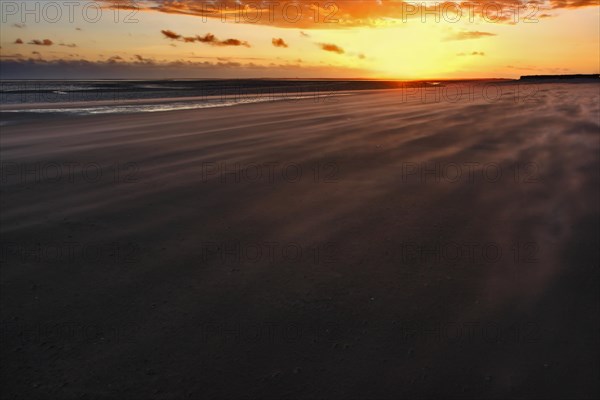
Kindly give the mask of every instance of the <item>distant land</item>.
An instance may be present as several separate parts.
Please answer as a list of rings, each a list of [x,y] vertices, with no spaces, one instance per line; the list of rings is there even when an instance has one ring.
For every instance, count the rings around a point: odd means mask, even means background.
[[[531,75],[521,76],[519,80],[526,81],[579,81],[600,80],[600,74],[575,74],[571,75]]]

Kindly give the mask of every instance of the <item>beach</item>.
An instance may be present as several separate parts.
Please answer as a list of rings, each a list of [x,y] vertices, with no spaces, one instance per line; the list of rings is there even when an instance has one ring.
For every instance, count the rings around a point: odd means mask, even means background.
[[[1,266],[2,384],[6,398],[430,398],[593,398],[598,395],[599,225],[600,84],[596,83],[531,84],[505,83],[459,100],[436,87],[366,91],[199,109],[123,114],[10,116],[0,134],[2,262]]]

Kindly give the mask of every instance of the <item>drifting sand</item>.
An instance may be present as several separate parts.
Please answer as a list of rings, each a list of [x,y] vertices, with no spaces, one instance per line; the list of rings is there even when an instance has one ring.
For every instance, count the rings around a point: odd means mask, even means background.
[[[501,101],[475,99],[453,102],[394,90],[345,96],[325,101],[306,100],[176,112],[76,117],[39,117],[2,128],[2,253],[2,397],[45,398],[184,398],[388,398],[436,396],[474,398],[596,398],[598,391],[599,116],[599,85],[539,84],[533,97],[514,96],[518,84],[509,84]]]

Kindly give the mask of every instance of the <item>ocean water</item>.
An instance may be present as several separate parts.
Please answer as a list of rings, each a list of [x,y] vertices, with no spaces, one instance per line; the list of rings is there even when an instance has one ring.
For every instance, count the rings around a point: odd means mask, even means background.
[[[243,104],[248,104],[273,101],[294,101],[313,98],[317,99],[320,97],[306,95],[307,96],[293,96],[269,99],[267,98],[248,98],[232,99],[227,101],[219,99],[209,99],[198,101],[176,101],[170,100],[164,103],[150,104],[133,104],[93,106],[55,108],[49,107],[5,110],[0,113],[11,114],[52,114],[83,115],[106,114],[120,114],[169,111],[199,109],[206,108],[225,107]]]
[[[342,81],[332,80],[324,81],[302,80],[184,80],[148,81],[0,81],[0,103],[4,106],[3,113],[53,113],[85,115],[95,114],[172,111],[173,110],[221,107],[252,103],[276,101],[295,101],[307,98],[323,99],[330,96],[338,95],[343,91],[399,88],[402,84],[394,81]]]

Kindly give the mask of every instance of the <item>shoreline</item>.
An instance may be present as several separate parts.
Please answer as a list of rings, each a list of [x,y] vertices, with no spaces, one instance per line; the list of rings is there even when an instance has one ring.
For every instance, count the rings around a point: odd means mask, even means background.
[[[0,104],[0,113],[37,112],[42,113],[46,110],[53,110],[51,112],[68,114],[70,110],[109,107],[113,107],[118,111],[119,107],[171,105],[180,104],[184,108],[186,104],[197,102],[193,109],[228,107],[255,103],[286,102],[294,102],[309,99],[325,99],[323,98],[363,94],[366,95],[379,92],[394,92],[422,90],[432,91],[437,89],[448,88],[462,85],[474,87],[488,84],[508,86],[525,84],[539,86],[557,84],[581,84],[600,83],[600,81],[579,80],[571,81],[547,81],[543,80],[537,81],[501,80],[492,81],[488,80],[478,81],[451,81],[443,82],[439,85],[429,83],[425,86],[414,86],[415,82],[411,82],[411,87],[371,89],[310,91],[299,93],[249,93],[242,95],[234,93],[224,93],[219,95],[129,99],[89,101],[44,102],[30,103]],[[206,103],[206,107],[202,107],[202,102]],[[427,82],[417,82],[422,85]],[[177,111],[176,109],[163,112]],[[135,113],[135,110],[127,113]]]

